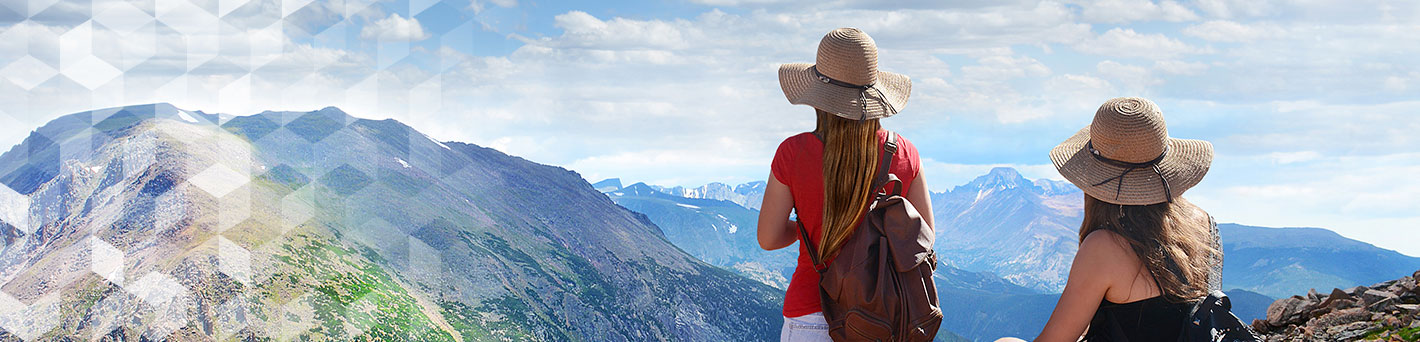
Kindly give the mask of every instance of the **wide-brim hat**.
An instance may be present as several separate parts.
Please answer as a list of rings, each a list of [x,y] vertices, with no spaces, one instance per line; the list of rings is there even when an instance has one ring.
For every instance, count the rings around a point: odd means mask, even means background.
[[[1059,173],[1090,196],[1105,202],[1122,205],[1148,205],[1169,202],[1200,182],[1209,170],[1214,155],[1211,143],[1201,140],[1169,138],[1161,110],[1150,100],[1134,97],[1112,98],[1099,108],[1092,123],[1051,150],[1050,156]]]
[[[911,80],[905,75],[878,70],[877,45],[867,34],[855,28],[840,28],[827,33],[820,42],[815,63],[794,63],[780,65],[779,78],[782,90],[790,103],[811,106],[847,119],[862,120],[885,118],[896,114],[905,107],[911,90]]]

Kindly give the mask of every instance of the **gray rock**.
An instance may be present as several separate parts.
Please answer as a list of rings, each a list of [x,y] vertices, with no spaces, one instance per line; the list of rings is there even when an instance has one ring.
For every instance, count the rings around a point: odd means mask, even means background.
[[[1342,290],[1338,288],[1333,290],[1329,296],[1323,301],[1318,305],[1321,307],[1330,307],[1332,303],[1341,300],[1349,300],[1354,299],[1354,297]]]
[[[1335,311],[1314,319],[1306,323],[1306,326],[1313,327],[1330,327],[1343,325],[1355,322],[1368,321],[1372,319],[1372,316],[1362,308],[1353,308]]]
[[[1399,296],[1406,293],[1411,293],[1416,287],[1416,280],[1411,277],[1407,276],[1398,280],[1387,288],[1388,291]]]
[[[1364,286],[1355,286],[1346,292],[1354,296],[1359,296],[1367,290],[1370,289]]]
[[[1332,328],[1341,328],[1335,333],[1333,333],[1331,337],[1336,341],[1347,341],[1358,340],[1375,327],[1374,323],[1368,322],[1355,322],[1342,326]]]
[[[1275,327],[1281,327],[1300,322],[1306,310],[1308,302],[1300,296],[1293,296],[1275,301],[1268,307],[1266,316],[1268,324]]]
[[[1397,296],[1387,291],[1380,290],[1374,289],[1369,289],[1362,293],[1360,297],[1363,303],[1368,306],[1373,303],[1380,301],[1387,298],[1397,298]]]
[[[1396,305],[1398,300],[1396,297],[1392,297],[1388,298],[1385,298],[1370,304],[1366,307],[1371,311],[1376,312],[1390,312],[1398,309]]]

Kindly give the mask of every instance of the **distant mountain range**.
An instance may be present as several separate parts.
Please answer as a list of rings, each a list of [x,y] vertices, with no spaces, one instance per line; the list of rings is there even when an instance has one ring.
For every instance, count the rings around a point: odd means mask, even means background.
[[[968,183],[931,196],[938,232],[936,252],[944,258],[936,276],[945,316],[943,328],[974,341],[990,341],[1003,336],[1031,337],[1040,331],[1052,311],[1077,249],[1083,194],[1070,183],[1043,179],[1030,181],[1011,168],[996,168]],[[1224,287],[1234,303],[1235,313],[1246,320],[1263,318],[1271,300],[1315,288],[1349,287],[1392,279],[1420,269],[1420,260],[1316,228],[1267,228],[1219,224],[1225,254]],[[688,198],[667,188],[637,184],[634,191],[620,191],[619,187],[598,187],[619,204],[646,215],[665,231],[668,239],[693,255],[717,265],[738,270],[735,265],[750,263],[793,267],[794,248],[763,252],[749,234],[728,238],[729,232],[718,227],[721,212],[733,212],[747,219],[737,224],[737,234],[754,227],[757,211],[746,208],[733,208],[731,202]],[[781,284],[779,278],[753,277],[769,284]],[[708,185],[699,189],[728,188],[722,185]],[[701,191],[694,194],[723,192]]]
[[[1068,270],[1078,246],[1078,228],[1081,222],[1082,202],[1081,192],[1072,185],[1046,180],[1031,182],[1011,168],[996,168],[970,182],[945,192],[932,194],[931,199],[938,232],[936,249],[946,262],[963,269],[996,274],[1014,283],[1043,292],[1058,292],[1063,288]]]
[[[435,141],[395,120],[358,120],[333,107],[311,112],[268,112],[236,118],[158,104],[105,109],[68,115],[46,124],[0,157],[0,340],[104,339],[119,340],[409,340],[430,341],[515,340],[772,340],[779,334],[782,291],[698,260],[675,246],[646,216],[619,207],[572,171],[528,161],[475,145]]]
[[[732,269],[743,275],[780,289],[786,289],[796,264],[797,243],[789,248],[772,251],[764,251],[758,246],[756,234],[758,211],[723,199],[681,197],[664,192],[667,188],[658,188],[639,183],[622,188],[608,187],[606,182],[598,182],[600,188],[618,204],[633,211],[647,215],[650,220],[663,229],[667,240],[699,259],[717,265]]]

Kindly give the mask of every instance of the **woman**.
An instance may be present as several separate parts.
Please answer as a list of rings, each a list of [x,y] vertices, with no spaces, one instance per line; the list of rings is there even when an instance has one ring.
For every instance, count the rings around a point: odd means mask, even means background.
[[[832,256],[865,214],[874,189],[870,189],[888,132],[880,128],[879,119],[894,115],[905,106],[910,90],[910,81],[907,76],[877,70],[877,48],[872,39],[858,29],[842,28],[830,32],[821,40],[815,64],[801,63],[782,65],[779,70],[780,84],[790,103],[813,106],[817,114],[816,130],[789,137],[780,145],[773,160],[758,222],[757,237],[762,248],[772,250],[786,247],[799,240],[799,222],[788,219],[794,209],[811,239],[800,244],[798,263],[786,294],[783,312],[785,319],[780,339],[787,341],[828,341],[828,327],[821,312],[818,277],[804,243],[815,243],[822,256]],[[901,180],[908,200],[931,227],[932,223],[931,207],[916,148],[900,135],[897,140],[898,149],[888,169]]]
[[[1208,171],[1212,157],[1212,145],[1206,141],[1169,138],[1161,112],[1155,104],[1143,98],[1114,98],[1101,105],[1092,124],[1050,151],[1050,156],[1059,173],[1084,191],[1084,218],[1080,232],[1081,242],[1061,298],[1037,341],[1068,341],[1085,340],[1176,341],[1191,304],[1218,287],[1222,254],[1217,242],[1216,227],[1207,213],[1180,196],[1199,182]]]

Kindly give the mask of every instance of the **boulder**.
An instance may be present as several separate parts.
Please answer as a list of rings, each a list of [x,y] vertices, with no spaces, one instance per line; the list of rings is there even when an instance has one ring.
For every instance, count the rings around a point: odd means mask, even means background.
[[[1346,292],[1354,296],[1359,296],[1365,292],[1368,288],[1364,286],[1355,286]]]
[[[1344,300],[1354,300],[1354,297],[1339,288],[1335,288],[1328,297],[1319,304],[1320,307],[1331,307],[1334,302]]]
[[[1397,298],[1397,296],[1387,291],[1380,290],[1374,289],[1368,289],[1359,296],[1364,304],[1368,306],[1373,303],[1389,298]]]
[[[1333,341],[1348,341],[1359,340],[1367,334],[1371,330],[1375,328],[1375,323],[1361,321],[1363,322],[1354,322],[1328,330]]]
[[[1399,309],[1396,305],[1399,300],[1395,297],[1391,297],[1389,298],[1385,298],[1370,304],[1367,307],[1368,310],[1379,313],[1384,312],[1389,312]]]
[[[1372,315],[1363,308],[1351,308],[1335,311],[1309,321],[1306,325],[1312,327],[1331,327],[1345,325],[1355,322],[1360,322],[1372,320]]]
[[[1268,324],[1274,327],[1281,327],[1296,323],[1300,323],[1306,312],[1309,303],[1302,296],[1293,296],[1275,301],[1269,306],[1266,312],[1266,320]]]
[[[1416,287],[1416,279],[1408,276],[1398,280],[1387,288],[1388,291],[1399,296],[1407,293],[1411,293]]]

